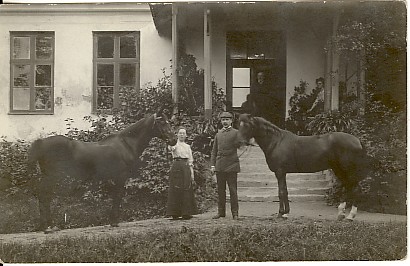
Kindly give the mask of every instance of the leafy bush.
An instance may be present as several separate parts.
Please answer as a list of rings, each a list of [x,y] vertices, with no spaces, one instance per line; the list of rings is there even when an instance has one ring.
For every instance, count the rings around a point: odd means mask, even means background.
[[[373,170],[370,177],[367,177],[362,183],[364,198],[363,205],[370,210],[389,213],[398,213],[405,214],[407,209],[406,203],[407,185],[407,171],[406,150],[407,146],[406,133],[406,112],[393,110],[385,106],[382,102],[373,99],[371,94],[369,100],[365,116],[357,118],[357,125],[351,133],[357,136],[365,147],[369,156],[374,158]]]
[[[330,132],[344,132],[348,133],[351,132],[354,125],[354,119],[347,113],[336,111],[328,112],[319,114],[312,118],[308,123],[306,127],[307,130],[310,134],[315,135],[322,134]]]
[[[286,128],[291,131],[299,135],[308,135],[309,133],[306,127],[309,121],[310,117],[315,116],[315,114],[308,111],[312,106],[320,91],[320,88],[314,88],[308,95],[306,92],[309,84],[305,81],[301,80],[299,86],[295,87],[294,92],[289,101],[290,109],[288,112],[289,116],[286,122]]]
[[[406,214],[406,178],[407,174],[406,157],[406,114],[402,111],[397,112],[387,107],[382,102],[375,100],[369,93],[367,104],[366,112],[364,116],[357,116],[350,108],[346,108],[339,112],[332,112],[320,114],[314,117],[307,127],[308,131],[312,134],[322,134],[328,132],[340,131],[349,133],[359,138],[367,153],[370,158],[370,173],[360,184],[362,189],[362,193],[360,205],[369,211]],[[334,181],[334,185],[327,193],[329,202],[334,203],[339,203],[342,193],[340,184]],[[352,102],[352,106],[356,105]]]
[[[153,138],[137,163],[138,167],[126,184],[126,194],[123,205],[122,220],[130,220],[151,217],[156,217],[164,214],[168,184],[168,176],[170,168],[170,155],[166,149],[166,144],[158,138]],[[66,136],[73,139],[89,142],[98,141],[115,132],[120,130],[142,118],[149,113],[153,113],[161,107],[171,111],[173,105],[171,97],[172,90],[170,76],[163,70],[164,75],[155,86],[149,84],[139,91],[133,90],[122,91],[120,97],[120,108],[113,110],[112,114],[101,113],[96,116],[87,116],[83,118],[91,124],[90,128],[86,130],[80,130],[72,126],[74,121],[70,118],[66,118],[67,130]],[[203,211],[213,205],[216,199],[215,184],[211,176],[207,159],[209,155],[211,142],[207,143],[205,147],[195,144],[194,140],[200,137],[212,139],[216,131],[218,110],[223,108],[225,99],[222,90],[213,83],[215,117],[208,121],[201,116],[195,117],[188,115],[189,106],[185,104],[189,99],[182,97],[180,112],[172,123],[175,129],[182,124],[186,127],[189,138],[187,142],[192,145],[194,160],[195,184],[194,189],[199,210]],[[65,178],[64,184],[60,184],[56,190],[57,201],[53,203],[56,207],[56,216],[60,217],[57,223],[64,227],[71,227],[104,224],[108,223],[105,213],[111,205],[104,184],[100,182],[92,183],[86,183],[70,178]],[[4,141],[0,147],[1,164],[0,171],[0,176],[11,180],[15,184],[20,185],[9,189],[4,197],[28,189],[27,197],[32,197],[31,192],[35,193],[35,179],[27,173],[27,151],[30,144],[23,141],[12,143]],[[200,97],[198,91],[204,91],[197,83],[188,83],[192,76],[186,75],[185,87],[194,86],[191,90],[195,97]],[[196,69],[196,63],[188,66],[195,68],[188,71],[197,81],[202,72]],[[71,219],[69,224],[65,224],[61,219],[69,211]],[[9,225],[5,232],[18,231],[23,229]],[[203,113],[203,104],[199,104],[195,110]],[[27,224],[35,222],[32,218],[26,217]],[[89,219],[83,219],[85,213]],[[142,204],[146,209],[139,208]],[[188,57],[190,61],[193,57]],[[171,117],[171,112],[167,113]]]
[[[313,117],[309,117],[307,112],[315,98],[314,93],[306,94],[307,83],[301,80],[300,86],[295,88],[294,94],[290,100],[289,118],[287,122],[287,128],[296,133],[306,135],[315,135],[338,131],[349,133],[359,138],[370,157],[370,173],[360,184],[362,191],[360,207],[370,211],[406,214],[406,178],[407,174],[406,153],[406,114],[400,106],[396,108],[388,107],[377,94],[370,93],[366,94],[366,110],[364,116],[358,116],[358,110],[359,104],[355,95],[344,95],[341,99],[341,106],[340,111],[335,111],[318,114]],[[329,203],[334,204],[339,203],[343,194],[341,184],[334,177],[333,184],[327,193],[327,199]],[[339,87],[343,88],[344,84],[342,82]]]

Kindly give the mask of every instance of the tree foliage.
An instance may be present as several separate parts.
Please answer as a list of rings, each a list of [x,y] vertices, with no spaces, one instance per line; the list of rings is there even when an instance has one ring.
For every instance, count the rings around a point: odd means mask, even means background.
[[[377,2],[368,1],[345,7],[342,15],[344,19],[337,33],[336,40],[339,51],[344,59],[350,64],[356,65],[359,60],[366,70],[367,90],[373,93],[375,98],[388,107],[404,110],[406,105],[406,75],[407,71],[406,52],[407,45],[406,40],[406,6],[403,1],[383,2]]]
[[[216,198],[215,183],[209,171],[208,158],[210,150],[211,141],[217,129],[217,116],[224,106],[225,96],[222,90],[213,82],[213,103],[214,117],[209,120],[204,119],[201,93],[203,86],[199,81],[203,74],[197,67],[192,56],[187,56],[189,63],[186,67],[187,73],[180,89],[186,91],[191,91],[197,102],[195,109],[198,116],[192,116],[190,104],[191,98],[181,95],[179,112],[171,123],[175,130],[181,125],[185,126],[189,137],[187,141],[193,148],[195,181],[194,190],[199,209],[203,211],[212,205]],[[101,140],[107,136],[124,128],[149,114],[154,112],[160,107],[166,109],[170,118],[173,110],[171,78],[163,69],[163,76],[155,85],[149,84],[138,91],[132,90],[122,91],[120,97],[120,108],[113,110],[111,114],[103,113],[83,118],[90,123],[90,129],[81,130],[73,126],[75,122],[70,118],[66,118],[67,130],[66,136],[70,138],[88,142]],[[123,205],[123,220],[153,217],[163,214],[164,210],[168,186],[168,179],[171,162],[171,156],[166,148],[166,143],[157,138],[153,138],[137,163],[138,167],[126,184],[126,195]],[[107,195],[104,182],[81,182],[72,178],[66,178],[56,190],[59,208],[55,208],[59,215],[64,215],[64,211],[72,212],[71,224],[65,226],[71,227],[104,224],[106,215],[100,215],[99,209],[107,209]],[[0,176],[12,181],[12,188],[8,189],[6,195],[2,194],[0,197],[7,197],[19,194],[24,191],[33,192],[34,185],[31,181],[35,180],[27,168],[27,151],[30,143],[23,141],[14,143],[3,141],[0,146]],[[197,141],[199,136],[206,139],[205,145],[199,145],[195,142],[201,142],[201,138]],[[33,218],[24,217],[32,224],[36,222]],[[81,219],[85,213],[93,219]],[[65,204],[79,207],[74,211]],[[131,206],[141,204],[145,209]],[[69,197],[64,202],[62,196]]]

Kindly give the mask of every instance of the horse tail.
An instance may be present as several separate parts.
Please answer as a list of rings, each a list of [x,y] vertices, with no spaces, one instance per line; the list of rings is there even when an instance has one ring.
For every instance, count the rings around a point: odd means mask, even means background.
[[[360,141],[361,147],[362,145],[362,150],[360,168],[359,172],[360,176],[362,179],[366,177],[370,174],[371,174],[372,170],[373,169],[381,162],[375,158],[374,157],[369,155],[366,146],[362,143],[364,142]]]
[[[28,172],[32,174],[36,172],[37,166],[40,159],[42,152],[41,153],[42,144],[41,146],[42,140],[40,139],[36,139],[31,145],[28,152],[28,161],[27,159],[28,165]]]

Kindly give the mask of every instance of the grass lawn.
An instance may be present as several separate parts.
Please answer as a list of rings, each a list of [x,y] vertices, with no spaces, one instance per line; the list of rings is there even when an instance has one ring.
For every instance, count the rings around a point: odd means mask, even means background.
[[[160,223],[153,222],[152,227],[141,230],[136,227],[119,230],[115,233],[93,234],[81,234],[70,236],[55,237],[38,242],[32,241],[0,243],[0,258],[7,263],[27,263],[86,262],[180,262],[189,261],[193,262],[228,261],[306,261],[329,260],[400,260],[406,256],[407,248],[407,229],[405,223],[383,223],[345,222],[303,219],[291,219],[284,221],[277,219],[246,218],[239,221],[196,219],[186,222],[178,222],[164,221]]]

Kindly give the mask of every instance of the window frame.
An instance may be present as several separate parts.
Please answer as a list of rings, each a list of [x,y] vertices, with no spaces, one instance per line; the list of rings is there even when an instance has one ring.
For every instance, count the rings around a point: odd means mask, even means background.
[[[121,85],[120,82],[120,64],[135,64],[135,85],[134,85],[138,92],[140,88],[140,31],[93,31],[93,85],[92,108],[92,113],[100,113],[100,112],[109,114],[120,107],[119,90]],[[97,71],[98,64],[114,64],[114,74],[113,88],[114,92],[113,99],[113,109],[98,109],[97,101],[98,99],[97,90],[98,92]],[[135,58],[120,58],[120,37],[126,35],[132,35],[135,37],[136,47],[136,54]],[[113,58],[98,58],[98,36],[109,36],[114,38],[114,53]]]
[[[55,55],[55,31],[9,31],[10,41],[10,77],[9,114],[54,114],[54,77]],[[14,104],[14,65],[30,65],[29,80],[29,88],[30,92],[29,105],[29,110],[14,110],[13,106]],[[36,88],[42,86],[36,86],[35,81],[35,71],[37,65],[51,65],[51,81],[49,86],[51,91],[50,95],[51,101],[51,108],[48,110],[35,109]],[[52,47],[52,55],[50,59],[36,59],[36,44],[35,39],[40,36],[52,37],[51,45]],[[30,37],[30,45],[29,47],[30,55],[29,59],[17,59],[13,58],[14,48],[14,37]]]

